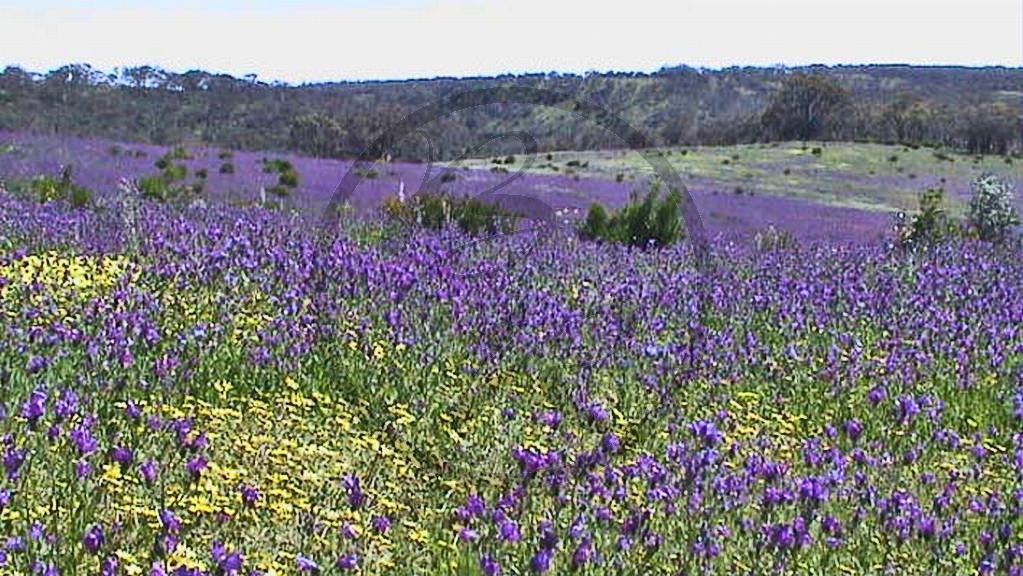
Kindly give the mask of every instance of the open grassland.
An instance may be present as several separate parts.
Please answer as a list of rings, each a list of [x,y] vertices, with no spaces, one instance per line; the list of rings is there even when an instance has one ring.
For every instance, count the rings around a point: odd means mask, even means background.
[[[886,211],[915,209],[918,193],[930,187],[944,187],[949,193],[949,208],[961,212],[969,195],[969,182],[981,173],[994,172],[1017,182],[1023,182],[1023,159],[992,156],[975,157],[923,147],[913,148],[892,145],[847,143],[774,143],[713,147],[666,148],[661,151],[690,188],[737,196],[753,194],[795,198],[828,205]],[[557,174],[587,178],[637,180],[651,175],[654,171],[640,153],[635,151],[553,152],[549,161],[544,153],[536,158],[529,171],[540,174]],[[493,166],[493,158],[473,160],[469,165],[480,168]],[[518,157],[507,169],[516,169],[523,165],[526,157]]]

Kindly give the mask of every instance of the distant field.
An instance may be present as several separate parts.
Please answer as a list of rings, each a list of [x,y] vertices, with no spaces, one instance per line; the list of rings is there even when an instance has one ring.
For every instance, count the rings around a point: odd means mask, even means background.
[[[995,172],[1016,182],[1023,182],[1023,160],[994,157],[976,157],[924,148],[913,149],[902,146],[843,143],[784,143],[713,147],[664,148],[665,155],[689,187],[718,192],[791,197],[837,206],[884,211],[914,209],[919,192],[930,187],[944,187],[948,193],[949,206],[954,211],[961,211],[968,197],[970,180],[985,171]],[[535,173],[610,179],[622,176],[627,183],[652,174],[652,169],[638,152],[630,151],[557,152],[549,160],[544,153],[538,156],[530,170]],[[478,168],[493,166],[493,158],[471,160],[468,165]],[[518,169],[526,158],[516,156],[516,162],[506,168]]]
[[[770,225],[789,230],[803,241],[872,241],[889,232],[892,210],[914,210],[918,193],[928,187],[945,186],[951,211],[961,213],[969,192],[969,180],[984,171],[993,171],[1020,184],[1023,180],[1023,161],[941,154],[935,150],[864,144],[789,144],[665,149],[666,156],[687,185],[699,209],[703,224],[711,236],[747,237]],[[516,180],[500,192],[539,198],[568,221],[581,216],[593,201],[620,207],[634,190],[645,188],[654,172],[639,153],[630,151],[587,151],[537,155],[526,177]],[[55,175],[63,164],[73,164],[76,180],[100,193],[115,193],[121,177],[137,178],[156,173],[154,163],[168,148],[101,140],[0,133],[0,181],[22,179],[42,174]],[[279,154],[224,151],[212,148],[189,147],[189,159],[177,161],[187,166],[190,177],[205,169],[205,199],[248,205],[258,200],[260,188],[273,185],[274,177],[262,172],[262,160]],[[287,202],[307,214],[321,214],[335,194],[339,182],[352,166],[351,162],[282,155],[293,162],[301,178]],[[409,195],[418,189],[426,170],[426,164],[396,163],[375,165],[356,189],[352,203],[358,213],[371,213],[386,196],[396,194],[402,180]],[[470,159],[459,168],[453,181],[443,184],[444,190],[473,196],[501,183],[524,164],[526,158],[519,154],[507,165],[506,157]],[[231,173],[221,173],[224,163],[232,165]]]

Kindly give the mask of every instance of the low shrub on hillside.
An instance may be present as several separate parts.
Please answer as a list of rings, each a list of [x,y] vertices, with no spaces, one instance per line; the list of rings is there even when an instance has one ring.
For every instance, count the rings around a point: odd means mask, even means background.
[[[616,211],[610,212],[600,203],[593,204],[578,231],[583,238],[588,240],[613,242],[643,248],[661,248],[675,243],[685,235],[678,210],[682,200],[681,195],[676,189],[661,197],[659,184],[655,182],[642,200],[635,192],[629,204]]]
[[[475,236],[482,234],[509,233],[514,231],[520,215],[497,204],[482,201],[476,198],[460,196],[444,192],[432,192],[430,193],[419,193],[403,200],[393,197],[386,198],[382,208],[386,217],[393,222],[435,230],[439,230],[456,225],[464,233]]]
[[[918,201],[918,213],[908,217],[904,212],[899,212],[896,216],[896,226],[897,240],[902,247],[911,249],[936,244],[954,237],[958,234],[958,227],[952,218],[948,215],[944,205],[944,190],[940,188],[932,188],[920,194]]]
[[[74,183],[72,173],[72,166],[68,165],[62,168],[59,178],[42,174],[32,179],[21,181],[15,181],[7,183],[8,192],[18,197],[33,200],[40,203],[57,202],[66,202],[75,208],[84,208],[93,205],[93,192],[87,188]]]

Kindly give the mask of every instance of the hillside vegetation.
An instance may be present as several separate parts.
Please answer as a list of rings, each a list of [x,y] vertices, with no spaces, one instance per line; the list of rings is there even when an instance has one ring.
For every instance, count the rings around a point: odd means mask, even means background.
[[[77,63],[41,75],[9,66],[0,76],[0,129],[101,137],[158,144],[199,143],[232,148],[297,152],[320,157],[351,157],[367,149],[381,154],[394,144],[392,155],[408,159],[453,158],[493,135],[527,130],[536,137],[542,150],[575,150],[624,147],[623,142],[590,120],[562,109],[513,104],[483,106],[448,115],[424,128],[424,135],[397,142],[376,139],[389,126],[420,107],[458,92],[498,86],[524,86],[557,91],[596,103],[643,132],[655,146],[726,144],[795,139],[851,140],[942,145],[971,152],[1005,154],[1023,148],[1023,69],[887,66],[697,69],[685,67],[663,69],[655,74],[613,73],[582,76],[557,74],[506,75],[488,78],[441,78],[395,82],[340,82],[295,86],[197,71],[174,73],[150,67],[127,68],[110,75]],[[521,148],[518,140],[498,139],[486,152],[509,153]]]

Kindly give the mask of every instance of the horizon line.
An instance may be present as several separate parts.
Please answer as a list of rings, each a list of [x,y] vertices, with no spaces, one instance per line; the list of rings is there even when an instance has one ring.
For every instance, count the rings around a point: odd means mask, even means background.
[[[452,80],[491,80],[509,76],[556,76],[585,78],[598,75],[634,75],[653,76],[677,69],[688,69],[700,72],[722,72],[735,69],[774,70],[793,70],[813,68],[838,69],[845,68],[904,68],[977,70],[998,69],[1013,71],[1023,71],[1023,65],[934,63],[884,62],[801,63],[797,64],[780,63],[764,64],[697,65],[684,63],[664,64],[654,70],[632,69],[590,69],[583,71],[549,70],[523,70],[460,75],[344,78],[290,81],[264,78],[255,73],[242,73],[194,67],[185,70],[168,68],[157,64],[125,64],[108,69],[98,68],[87,62],[70,61],[46,71],[32,70],[20,63],[10,62],[2,64],[4,68],[18,68],[33,76],[44,76],[67,66],[81,65],[108,76],[130,68],[148,67],[175,75],[180,75],[196,72],[219,76],[228,76],[241,80],[251,76],[256,77],[256,83],[271,86],[297,87],[327,84],[360,84],[417,82]]]

